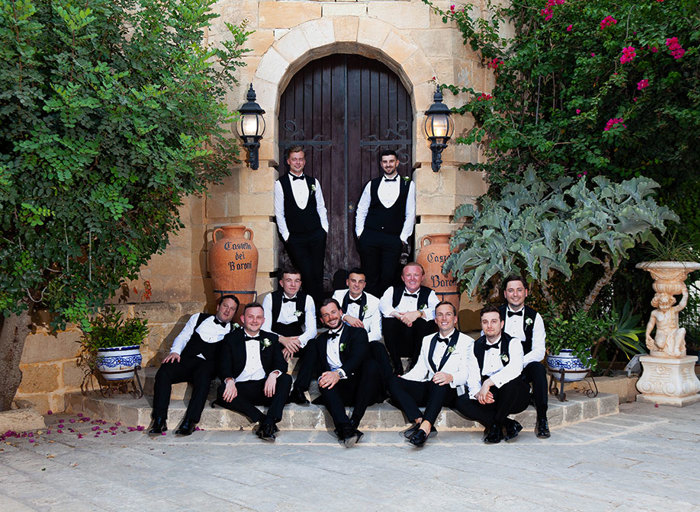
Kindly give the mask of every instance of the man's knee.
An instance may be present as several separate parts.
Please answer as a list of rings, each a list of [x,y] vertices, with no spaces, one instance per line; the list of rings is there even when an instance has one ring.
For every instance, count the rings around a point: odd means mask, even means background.
[[[277,381],[277,388],[283,391],[286,390],[288,393],[291,388],[292,384],[292,376],[286,373],[283,373],[278,376]]]

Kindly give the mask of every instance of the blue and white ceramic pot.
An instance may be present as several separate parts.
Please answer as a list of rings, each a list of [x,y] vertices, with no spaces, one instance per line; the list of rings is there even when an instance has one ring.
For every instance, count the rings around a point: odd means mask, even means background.
[[[565,370],[563,382],[574,382],[582,380],[587,375],[590,370],[590,366],[587,367],[578,357],[574,356],[571,349],[563,349],[556,355],[547,355],[547,364],[555,379],[561,381],[561,370]]]
[[[97,351],[97,366],[105,380],[113,381],[133,378],[136,366],[140,365],[142,361],[142,357],[139,344],[130,346],[116,347],[101,349]]]

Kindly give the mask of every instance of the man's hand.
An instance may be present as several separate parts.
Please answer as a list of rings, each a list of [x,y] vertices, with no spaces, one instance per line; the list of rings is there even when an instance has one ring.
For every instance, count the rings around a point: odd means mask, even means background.
[[[492,393],[490,392],[490,388],[493,384],[493,382],[489,377],[483,384],[480,390],[477,395],[477,399],[480,404],[489,404],[494,403],[494,399]]]
[[[264,387],[264,392],[265,396],[269,398],[273,397],[276,389],[276,385],[277,379],[279,375],[277,372],[271,372],[266,381]]]
[[[279,336],[279,342],[284,346],[283,353],[284,357],[288,360],[297,352],[300,350],[301,346],[298,336],[289,337],[285,336]]]
[[[180,362],[180,354],[173,352],[170,353],[170,354],[163,359],[162,363],[179,362]]]
[[[447,385],[453,381],[453,376],[450,374],[443,372],[438,372],[433,376],[432,380],[434,383],[440,385],[440,386]]]
[[[363,323],[360,319],[346,314],[345,316],[344,314],[343,320],[349,325],[353,327],[361,328],[365,328]]]
[[[230,379],[226,381],[226,386],[222,396],[225,402],[231,402],[237,395],[237,390],[234,379]]]
[[[409,327],[411,327],[413,323],[418,319],[422,317],[422,311],[411,311],[409,312],[401,313],[399,318],[403,323]]]
[[[340,378],[339,373],[331,371],[325,371],[319,378],[318,383],[321,388],[326,388],[331,389],[339,382]]]

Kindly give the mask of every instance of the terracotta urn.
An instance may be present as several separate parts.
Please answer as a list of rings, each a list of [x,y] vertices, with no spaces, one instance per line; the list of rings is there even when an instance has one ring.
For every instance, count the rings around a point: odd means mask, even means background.
[[[422,284],[429,287],[434,290],[440,300],[450,301],[454,305],[459,313],[460,299],[457,282],[450,274],[444,275],[441,268],[451,253],[449,243],[450,234],[429,234],[421,238],[419,245],[419,253],[416,261],[421,264],[425,270],[425,275],[423,279]]]
[[[258,261],[258,251],[253,242],[253,231],[245,226],[237,225],[229,225],[216,228],[211,235],[213,244],[209,252],[209,269],[212,277],[214,292],[218,298],[223,295],[235,295],[239,300],[241,306],[256,301],[256,280]],[[240,317],[242,307],[238,308],[236,318]]]

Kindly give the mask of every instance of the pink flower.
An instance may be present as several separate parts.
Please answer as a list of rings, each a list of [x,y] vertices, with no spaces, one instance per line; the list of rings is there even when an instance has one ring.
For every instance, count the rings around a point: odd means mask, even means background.
[[[566,31],[567,29],[567,32],[571,32],[573,27],[573,25],[571,24],[567,27]]]
[[[503,61],[497,58],[493,58],[486,66],[492,69],[498,69],[498,68],[502,63],[503,65]]]
[[[616,24],[617,24],[617,20],[610,15],[604,18],[600,23],[600,30],[602,30],[609,26]]]
[[[650,48],[650,50],[653,54],[654,53],[658,52],[658,48],[654,46]]]
[[[672,55],[676,60],[684,56],[686,50],[682,48],[678,41],[677,37],[675,37],[666,39],[666,44]]]
[[[631,46],[623,48],[622,52],[622,56],[620,58],[620,62],[623,63],[629,62],[633,60],[636,56],[636,52],[634,47]]]
[[[455,6],[454,4],[450,6],[450,10],[453,14],[455,11]]]
[[[604,131],[609,131],[613,129],[618,125],[622,128],[626,128],[626,125],[622,123],[624,123],[624,119],[622,118],[612,118],[607,121]]]
[[[638,90],[642,90],[650,85],[648,79],[641,79],[637,84],[637,88]]]
[[[597,55],[595,53],[591,52],[591,57],[595,57]]]
[[[554,5],[563,5],[565,2],[565,0],[548,0],[545,8],[540,11],[541,15],[545,17],[545,21],[549,21],[553,16],[554,11],[553,10]]]
[[[581,110],[580,109],[576,109],[576,114],[580,114],[581,112]]]
[[[53,411],[52,410],[48,410],[47,413],[47,415],[52,415],[53,413]]]
[[[486,93],[482,93],[478,98],[477,96],[477,101],[486,101],[492,99],[492,97],[491,95]]]

